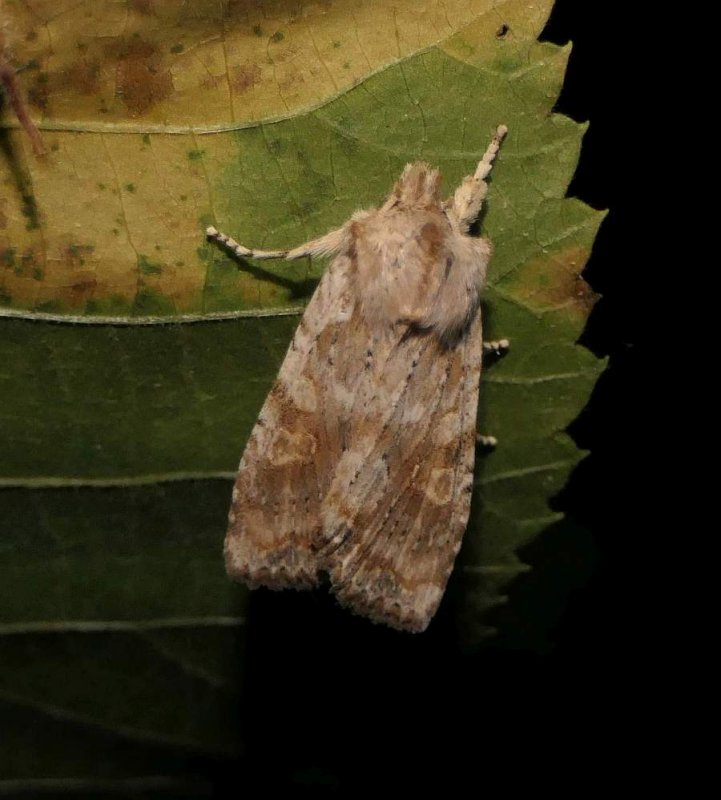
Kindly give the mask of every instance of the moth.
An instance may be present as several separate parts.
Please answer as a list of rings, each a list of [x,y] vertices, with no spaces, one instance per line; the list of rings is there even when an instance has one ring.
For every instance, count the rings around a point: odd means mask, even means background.
[[[480,300],[492,247],[488,240],[469,236],[469,226],[477,218],[488,189],[486,181],[507,128],[500,125],[473,175],[466,177],[448,200],[441,199],[441,174],[423,162],[408,164],[381,207],[354,213],[339,229],[289,250],[264,251],[247,248],[210,226],[206,234],[242,258],[268,259],[334,256],[305,311],[243,453],[233,491],[224,551],[229,576],[252,587],[311,589],[326,579],[340,603],[354,612],[401,630],[423,632],[439,606],[467,525],[473,481],[478,395],[483,350]]]

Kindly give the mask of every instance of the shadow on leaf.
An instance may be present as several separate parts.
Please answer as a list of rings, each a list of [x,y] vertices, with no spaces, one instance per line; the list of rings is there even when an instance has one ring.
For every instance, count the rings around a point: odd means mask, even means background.
[[[239,271],[243,271],[248,273],[258,280],[266,281],[275,285],[283,287],[289,292],[290,298],[295,299],[301,299],[310,298],[319,284],[319,279],[315,278],[308,278],[301,280],[293,280],[283,277],[243,259],[236,258],[236,263]]]
[[[0,152],[7,163],[15,184],[16,190],[21,199],[21,212],[27,220],[27,230],[40,229],[40,217],[37,202],[32,188],[32,184],[28,172],[24,168],[17,148],[13,146],[10,129],[0,129]],[[0,94],[0,116],[2,118],[5,104],[4,97]]]
[[[599,555],[589,530],[568,518],[564,518],[546,528],[537,538],[519,551],[519,556],[523,562],[531,565],[532,569],[518,576],[510,585],[507,592],[508,602],[489,611],[485,622],[497,630],[497,636],[488,642],[497,647],[546,653],[554,647],[554,632],[562,621],[570,594],[586,585],[597,566]]]

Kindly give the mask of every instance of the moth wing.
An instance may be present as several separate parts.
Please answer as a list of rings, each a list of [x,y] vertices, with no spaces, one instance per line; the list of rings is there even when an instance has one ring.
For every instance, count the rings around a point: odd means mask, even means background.
[[[445,347],[435,335],[411,334],[389,343],[370,383],[377,388],[372,397],[361,398],[354,411],[348,448],[341,458],[323,506],[325,544],[319,555],[322,566],[330,573],[333,589],[341,602],[357,613],[400,629],[422,632],[427,626],[441,599],[469,518],[475,451],[477,410],[482,353],[481,317],[479,309],[455,346]]]
[[[339,339],[343,346],[343,356],[355,364],[363,355],[347,353],[356,340],[347,332],[354,306],[350,272],[352,264],[347,254],[338,255],[324,274],[299,324],[274,384],[266,399],[243,453],[233,491],[225,548],[226,566],[229,574],[253,588],[261,585],[273,588],[310,588],[318,583],[318,565],[313,550],[313,541],[320,536],[320,504],[330,482],[342,449],[341,415],[337,405],[343,401],[342,390],[352,394],[359,371],[347,371],[348,386],[331,385],[324,379],[336,359]]]

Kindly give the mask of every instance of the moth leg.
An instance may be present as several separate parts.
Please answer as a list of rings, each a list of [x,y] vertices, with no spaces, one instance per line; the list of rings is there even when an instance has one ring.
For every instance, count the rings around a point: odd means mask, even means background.
[[[508,339],[504,338],[503,339],[483,342],[483,351],[484,355],[493,355],[497,357],[500,357],[506,354],[510,348],[510,343]]]
[[[488,190],[486,179],[491,171],[494,160],[499,150],[500,145],[508,130],[505,125],[500,125],[486,151],[478,165],[474,175],[465,177],[455,192],[450,207],[459,221],[461,229],[466,232],[473,221],[477,218]]]
[[[510,341],[504,338],[499,340],[483,341],[483,351],[484,357],[491,356],[496,358],[500,358],[507,353],[510,347]],[[496,437],[491,435],[476,433],[476,447],[480,450],[488,452],[496,448],[498,441]]]
[[[230,237],[220,232],[215,227],[211,226],[206,229],[208,239],[216,241],[233,251],[238,257],[260,259],[286,259],[290,260],[315,255],[327,255],[339,251],[348,240],[348,227],[344,226],[316,239],[309,241],[294,248],[286,250],[275,250],[267,251],[248,248],[240,244]]]

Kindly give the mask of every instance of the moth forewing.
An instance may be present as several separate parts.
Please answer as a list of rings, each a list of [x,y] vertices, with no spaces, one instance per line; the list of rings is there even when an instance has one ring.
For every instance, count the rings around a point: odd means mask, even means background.
[[[475,429],[482,355],[480,296],[491,251],[489,241],[468,236],[468,227],[479,212],[487,190],[486,179],[506,129],[501,125],[473,175],[465,178],[449,202],[440,200],[440,174],[423,163],[408,164],[382,207],[355,214],[339,229],[287,252],[250,250],[211,227],[207,233],[244,258],[294,258],[322,253],[335,256],[302,317],[276,381],[265,402],[243,454],[233,492],[225,549],[228,574],[252,586],[305,589],[316,586],[324,573],[339,601],[355,612],[403,630],[424,631],[439,605],[469,516],[476,435]]]
[[[383,369],[397,389],[377,395],[365,408],[355,407],[355,440],[367,443],[361,454],[348,451],[341,456],[336,475],[322,506],[323,526],[328,545],[319,551],[319,563],[327,570],[340,601],[375,620],[403,629],[424,630],[439,604],[468,520],[472,487],[477,403],[482,351],[480,315],[476,314],[465,334],[454,346],[446,346],[433,334],[396,341]]]
[[[339,398],[330,395],[324,382],[316,378],[328,367],[323,362],[324,350],[331,359],[336,341],[346,326],[346,307],[350,298],[347,262],[340,258],[325,273],[300,322],[275,382],[262,408],[242,456],[234,488],[226,544],[226,563],[229,574],[253,587],[263,585],[272,588],[309,588],[317,584],[318,570],[312,544],[319,534],[321,503],[341,447],[337,427]]]

